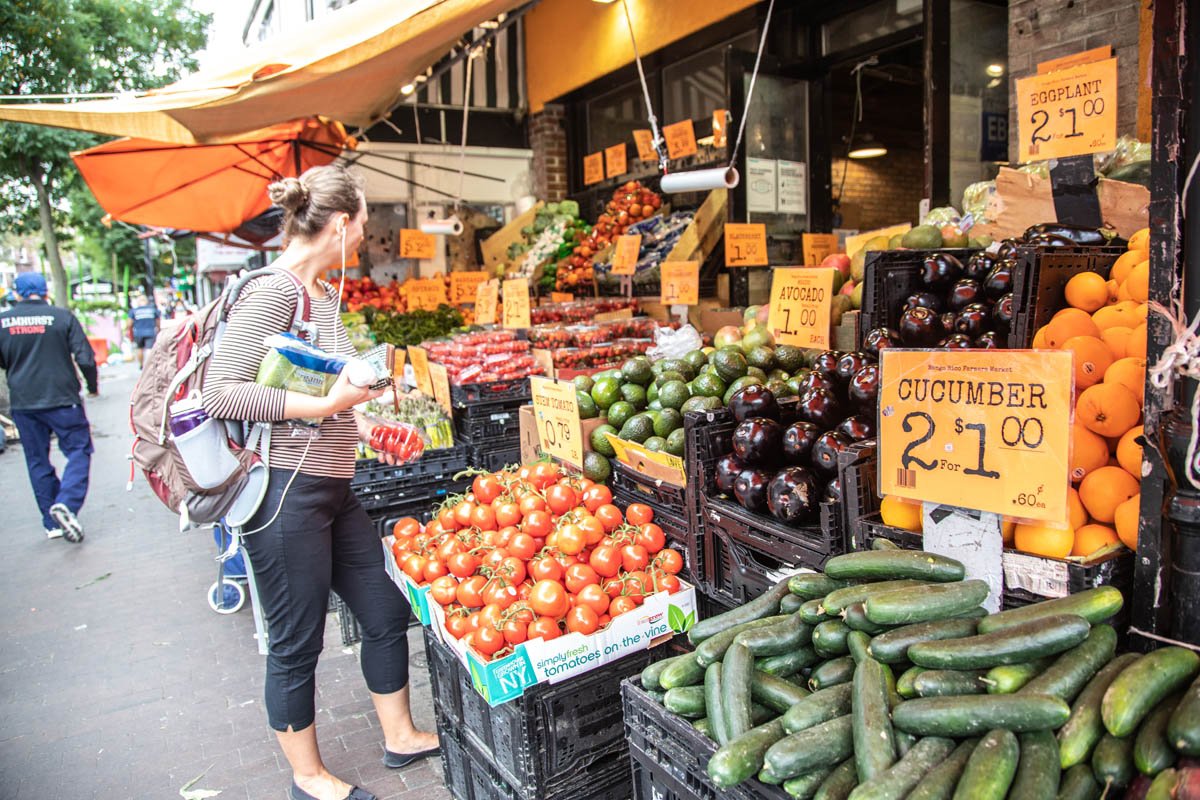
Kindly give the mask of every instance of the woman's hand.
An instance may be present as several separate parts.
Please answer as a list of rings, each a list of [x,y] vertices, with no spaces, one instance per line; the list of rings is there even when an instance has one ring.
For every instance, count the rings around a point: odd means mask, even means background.
[[[369,387],[358,387],[350,382],[347,373],[344,369],[338,376],[337,380],[326,396],[326,400],[328,407],[328,415],[332,415],[353,407],[361,403],[378,398],[384,393],[385,389],[373,389]]]
[[[372,432],[374,425],[362,413],[355,411],[355,418],[358,435],[360,440],[371,447]],[[393,466],[400,464],[400,459],[389,453],[380,450],[376,450],[376,456],[378,461]]]

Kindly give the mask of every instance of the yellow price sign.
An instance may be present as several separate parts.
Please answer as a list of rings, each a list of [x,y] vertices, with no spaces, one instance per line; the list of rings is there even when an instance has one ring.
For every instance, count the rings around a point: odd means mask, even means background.
[[[448,415],[453,415],[453,409],[447,369],[444,365],[435,362],[428,365],[428,371],[432,386],[434,399],[441,405]]]
[[[802,233],[803,264],[810,266],[818,266],[828,256],[838,252],[838,238],[836,234],[816,233]]]
[[[879,403],[879,484],[881,494],[951,505],[1055,524],[1067,525],[1073,373],[1071,352],[1023,351],[924,351],[887,349],[881,351]]]
[[[436,310],[438,306],[447,302],[445,286],[441,278],[431,278],[409,280],[404,287],[407,294],[407,305],[409,310],[417,309],[430,310]]]
[[[402,379],[404,375],[407,358],[407,350],[403,348],[396,348],[394,352],[393,369],[393,377]]]
[[[696,305],[699,301],[699,261],[665,261],[660,264],[661,282],[660,302],[664,305]]]
[[[418,390],[431,397],[435,394],[430,373],[430,366],[427,353],[424,348],[417,346],[409,346],[408,351],[408,358],[412,365]]]
[[[644,162],[657,162],[657,154],[653,145],[653,136],[651,130],[639,129],[633,131],[633,135],[638,154],[639,159]]]
[[[436,237],[430,234],[426,234],[417,229],[406,229],[400,229],[400,236],[399,257],[409,259],[428,260],[436,257],[436,248],[437,242]]]
[[[1017,116],[1019,124],[1019,159],[1024,162],[1081,155],[1112,150],[1116,146],[1118,89],[1117,84],[1117,58],[1108,58],[1016,80]]]
[[[769,308],[768,327],[778,344],[787,344],[805,348],[826,349],[830,348],[830,329],[834,274],[835,270],[831,268],[774,268]]]
[[[477,297],[477,287],[488,280],[488,273],[484,271],[451,271],[450,276],[450,302],[456,305],[474,303]]]
[[[600,182],[604,179],[604,152],[597,152],[585,156],[583,160],[584,178],[585,185],[591,185]]]
[[[605,149],[604,153],[605,161],[605,171],[606,177],[611,178],[624,174],[627,170],[627,163],[626,146],[625,142],[622,142]]]
[[[533,376],[530,380],[533,410],[542,451],[573,465],[581,468],[583,456],[582,432],[575,387],[571,382],[557,382],[548,378]]]
[[[475,323],[480,325],[495,324],[499,290],[498,280],[493,279],[480,284],[476,287],[475,310]]]
[[[561,303],[569,303],[574,301],[574,294],[567,292],[551,292],[551,302],[556,304]]]
[[[667,145],[669,159],[678,159],[697,154],[697,144],[695,136],[693,123],[691,119],[687,119],[663,127],[662,133]]]
[[[503,328],[531,328],[530,296],[528,280],[524,278],[504,280],[502,289],[503,295]]]
[[[639,257],[642,238],[641,234],[626,234],[618,237],[612,261],[612,275],[634,275]]]
[[[727,267],[766,266],[768,262],[765,225],[760,223],[744,224],[727,223],[724,227],[725,247],[725,262]]]

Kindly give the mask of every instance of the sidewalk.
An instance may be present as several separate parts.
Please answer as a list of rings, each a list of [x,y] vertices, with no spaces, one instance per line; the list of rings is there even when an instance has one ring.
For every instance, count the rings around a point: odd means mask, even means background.
[[[205,597],[216,576],[215,547],[209,532],[178,533],[176,518],[157,501],[140,475],[128,494],[128,397],[136,377],[136,365],[111,365],[101,369],[101,397],[88,403],[95,444],[89,498],[80,516],[88,536],[81,545],[45,540],[18,444],[0,456],[8,592],[0,626],[0,800],[162,799],[181,796],[181,788],[198,776],[195,789],[220,790],[219,800],[284,799],[291,778],[262,708],[263,658],[258,655],[250,604],[233,616],[211,612]],[[442,784],[440,760],[427,760],[397,773],[381,767],[382,735],[359,670],[356,648],[342,648],[336,617],[331,614],[317,680],[318,731],[322,752],[331,771],[381,797],[438,800],[451,797]],[[434,726],[427,668],[419,627],[409,631],[414,717],[427,730]]]

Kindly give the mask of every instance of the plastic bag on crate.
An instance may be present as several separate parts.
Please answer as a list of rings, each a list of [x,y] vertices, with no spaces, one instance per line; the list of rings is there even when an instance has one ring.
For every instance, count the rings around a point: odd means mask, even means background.
[[[703,341],[698,331],[688,323],[677,329],[666,327],[657,328],[655,335],[655,345],[647,351],[647,355],[652,359],[656,360],[670,358],[678,359],[703,346]]]

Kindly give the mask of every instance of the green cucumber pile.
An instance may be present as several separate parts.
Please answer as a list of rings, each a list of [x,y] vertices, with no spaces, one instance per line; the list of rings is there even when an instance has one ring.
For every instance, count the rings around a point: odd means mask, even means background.
[[[841,800],[1098,800],[1102,797],[1150,800],[1200,799],[1200,655],[1182,647],[1166,646],[1147,654],[1116,654],[1117,634],[1107,621],[1124,605],[1119,589],[1104,587],[995,614],[980,608],[988,593],[985,582],[967,579],[960,561],[921,551],[873,550],[833,557],[823,573],[798,573],[741,607],[697,623],[689,633],[694,651],[650,665],[640,677],[644,689],[719,745],[707,765],[708,777],[721,791],[752,779],[781,786],[791,797]]]

